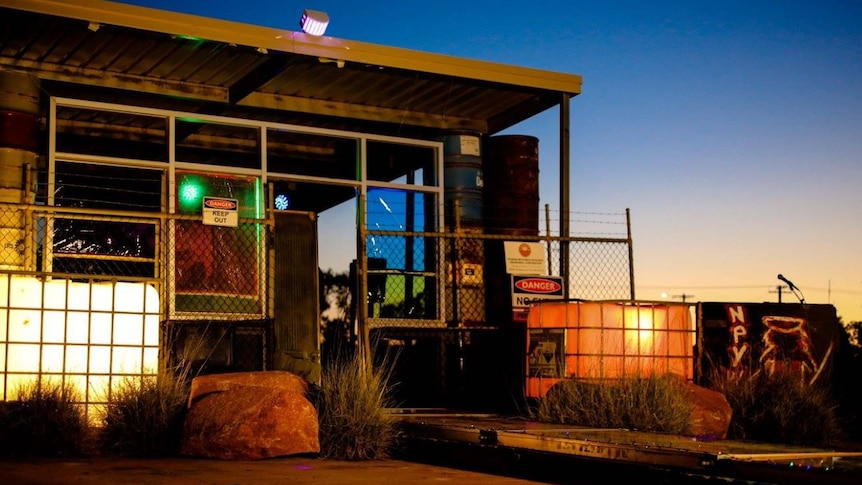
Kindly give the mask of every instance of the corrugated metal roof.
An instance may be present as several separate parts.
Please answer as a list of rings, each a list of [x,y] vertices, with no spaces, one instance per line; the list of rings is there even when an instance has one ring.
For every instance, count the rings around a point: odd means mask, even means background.
[[[104,1],[84,0],[0,0],[0,67],[37,74],[50,94],[195,112],[405,136],[425,136],[442,131],[463,130],[493,134],[559,104],[563,96],[580,94],[580,76],[433,54],[200,17]]]

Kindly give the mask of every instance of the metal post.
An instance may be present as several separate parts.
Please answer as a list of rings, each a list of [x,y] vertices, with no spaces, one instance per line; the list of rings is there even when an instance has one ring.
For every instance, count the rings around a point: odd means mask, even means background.
[[[560,235],[561,239],[560,246],[560,274],[563,280],[563,293],[568,299],[570,274],[569,261],[569,242],[567,238],[570,236],[569,230],[570,224],[570,197],[569,193],[570,175],[569,167],[570,157],[570,96],[567,92],[561,95],[560,108],[560,175],[559,179],[560,187],[560,206],[561,210],[560,221]]]
[[[370,331],[368,327],[368,297],[366,239],[367,233],[365,216],[366,204],[366,197],[364,191],[359,191],[357,203],[357,226],[359,234],[357,241],[356,273],[359,284],[357,299],[357,333],[360,341],[358,350],[362,355],[362,359],[367,369],[371,370],[372,360],[370,341]]]
[[[553,274],[552,267],[552,261],[550,249],[551,240],[549,204],[545,203],[545,231],[546,243],[548,246],[548,259],[547,263],[548,267],[548,274],[551,275]]]
[[[632,240],[630,216],[630,209],[626,207],[626,216],[627,238],[629,262],[630,290],[630,299],[635,301],[634,265],[633,262],[633,253]]]

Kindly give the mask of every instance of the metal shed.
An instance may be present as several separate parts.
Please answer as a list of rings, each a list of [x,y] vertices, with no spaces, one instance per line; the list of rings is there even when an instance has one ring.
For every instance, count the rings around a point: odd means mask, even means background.
[[[244,350],[309,353],[319,344],[314,329],[291,326],[292,319],[317,321],[317,262],[313,240],[301,235],[315,233],[315,214],[374,189],[412,192],[425,203],[426,230],[442,230],[442,137],[464,133],[481,137],[491,136],[556,106],[559,110],[560,213],[569,213],[569,102],[581,89],[581,76],[453,57],[95,0],[0,0],[0,52],[3,170],[17,175],[3,178],[4,231],[16,238],[6,252],[16,260],[3,265],[5,289],[12,293],[21,277],[43,278],[27,282],[32,293],[66,292],[62,310],[69,315],[74,285],[83,274],[143,284],[158,287],[158,308],[149,309],[145,289],[135,310],[143,313],[142,336],[126,346],[143,361],[155,348],[146,322],[184,321],[181,339],[201,338],[195,325],[211,325],[221,317],[195,315],[196,304],[230,301],[231,322],[247,323],[219,329],[220,335],[244,346],[208,348],[208,357],[223,353],[233,360]],[[227,188],[216,197],[239,202],[239,226],[257,227],[238,237],[213,227],[200,228],[201,207],[183,216],[181,191],[201,176]],[[93,242],[88,252],[85,237],[63,246],[62,230],[93,233],[92,220],[101,221],[96,233],[114,225],[127,237],[129,224],[139,224],[142,236],[134,242]],[[144,196],[128,196],[136,205],[117,212],[116,200],[96,203],[84,196],[95,189],[75,190],[76,181],[85,176],[100,176],[97,194],[142,189]],[[273,212],[272,201],[255,195],[270,180],[282,180],[302,203],[300,212]],[[243,299],[220,283],[200,285],[212,265],[228,266],[255,296]],[[15,338],[12,321],[16,306],[6,302],[9,323],[5,355],[46,346],[45,333]],[[249,258],[235,258],[231,251],[215,252],[196,264],[184,263],[207,252],[179,243],[182,233],[190,240],[208,240],[208,248],[253,244]],[[92,303],[81,311],[89,317],[106,311],[109,333],[117,324],[119,295],[115,286],[104,295],[113,302],[107,311]],[[83,382],[96,377],[109,380],[120,373],[111,362],[102,369],[76,371]],[[406,276],[408,288],[434,277],[441,271],[426,267]],[[4,397],[13,380],[8,375],[32,375],[5,363]],[[271,335],[257,324],[274,315],[276,331]],[[263,234],[258,226],[277,228],[279,224],[301,229]],[[68,374],[67,365],[48,371],[42,359],[36,372]],[[13,100],[33,98],[33,111],[18,108]],[[559,235],[569,235],[568,217],[560,217]],[[79,342],[59,342],[92,350],[93,338]],[[561,271],[568,272],[568,251],[560,251]],[[425,264],[440,264],[443,257],[426,254]],[[92,270],[108,258],[111,271]],[[47,281],[67,280],[63,288],[50,286]],[[310,305],[283,305],[294,300],[312,301]],[[116,337],[105,344],[113,356]],[[43,296],[37,310],[47,314]],[[367,262],[362,256],[357,264],[362,272]],[[361,249],[365,235],[355,242]]]

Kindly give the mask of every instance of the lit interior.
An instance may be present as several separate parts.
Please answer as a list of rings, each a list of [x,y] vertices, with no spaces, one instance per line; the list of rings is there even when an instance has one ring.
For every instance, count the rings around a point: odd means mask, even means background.
[[[693,376],[695,329],[691,306],[686,304],[603,301],[585,302],[558,302],[548,301],[531,305],[528,317],[528,353],[538,344],[530,339],[553,341],[544,347],[553,349],[557,354],[554,358],[548,357],[547,362],[556,362],[559,368],[553,377],[547,373],[531,372],[528,357],[527,392],[529,397],[542,397],[548,389],[562,377],[597,380],[617,379],[623,377],[643,377],[673,373],[691,380]]]
[[[156,375],[158,367],[159,337],[159,301],[156,288],[146,283],[103,282],[91,283],[56,279],[47,281],[28,276],[6,275],[0,278],[0,383],[4,400],[16,399],[18,388],[31,384],[40,377],[71,384],[78,392],[86,409],[88,418],[94,419],[107,401],[111,387],[120,384],[126,376]]]

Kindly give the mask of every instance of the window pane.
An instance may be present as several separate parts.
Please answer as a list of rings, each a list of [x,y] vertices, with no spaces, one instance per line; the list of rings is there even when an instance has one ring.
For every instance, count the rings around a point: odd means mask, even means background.
[[[153,276],[155,272],[155,247],[157,220],[124,220],[120,214],[95,218],[79,218],[75,215],[65,215],[53,219],[52,250],[53,255],[52,268],[56,272],[123,276]],[[55,206],[155,213],[161,211],[163,197],[162,190],[163,170],[121,166],[110,166],[58,161],[55,169]],[[41,221],[39,227],[41,232],[47,226]]]
[[[203,200],[204,196],[236,199],[239,204],[239,218],[262,218],[262,193],[258,177],[246,176],[176,171],[176,190],[177,212],[183,214],[202,214]]]
[[[65,207],[73,207],[137,211],[160,212],[162,204],[162,170],[148,169],[123,166],[113,166],[57,161],[55,180],[55,205]]]
[[[391,189],[373,189],[368,191],[367,208],[367,225],[371,231],[366,242],[368,262],[369,302],[372,306],[372,317],[429,319],[437,317],[437,258],[435,238],[412,233],[430,231],[436,226],[434,222],[434,195]],[[383,231],[395,231],[396,234],[374,234],[374,230]]]
[[[117,112],[106,110],[76,108],[58,106],[56,122],[57,130],[57,151],[111,157],[151,161],[166,162],[168,157],[166,129],[167,123],[164,117]]]
[[[351,186],[335,185],[288,181],[273,181],[273,202],[275,210],[291,210],[312,212],[319,214],[327,210],[340,205],[356,197],[357,189]]]
[[[359,179],[358,163],[359,159],[358,140],[351,138],[344,138],[325,135],[299,133],[280,130],[268,130],[267,141],[267,164],[268,172],[275,173],[314,176],[354,181]]]
[[[184,312],[229,313],[240,313],[259,314],[261,310],[259,294],[260,264],[263,248],[264,235],[263,226],[259,224],[239,224],[238,228],[207,225],[195,220],[177,220],[175,224],[175,268],[176,310]]]
[[[189,118],[177,120],[175,137],[176,141],[176,161],[183,162],[256,169],[261,168],[262,152],[260,146],[260,137],[258,128],[224,124],[218,124]]]
[[[367,144],[367,179],[373,181],[396,182],[414,185],[429,186],[436,186],[438,181],[435,175],[436,160],[434,148],[391,143],[369,140]]]

